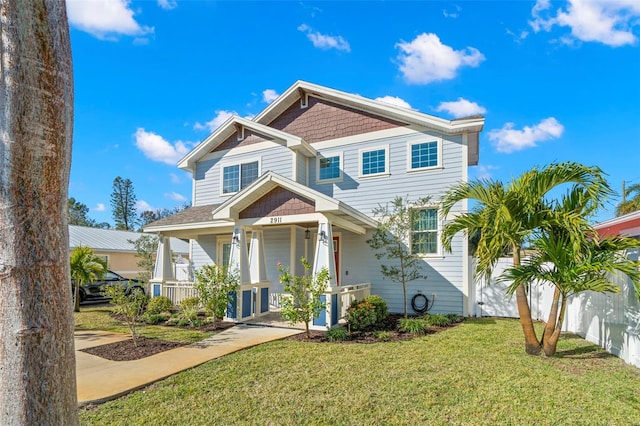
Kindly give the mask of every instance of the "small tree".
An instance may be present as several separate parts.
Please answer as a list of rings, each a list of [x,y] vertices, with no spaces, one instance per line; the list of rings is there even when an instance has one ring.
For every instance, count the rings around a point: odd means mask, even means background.
[[[200,301],[205,309],[206,315],[214,317],[214,327],[216,321],[223,318],[228,304],[231,300],[231,294],[237,290],[239,286],[237,273],[228,271],[228,267],[221,267],[211,264],[202,267],[195,271],[195,282],[194,286],[198,291]]]
[[[124,319],[131,333],[134,346],[137,346],[137,338],[139,334],[139,330],[142,326],[142,317],[145,311],[149,298],[141,291],[129,290],[123,286],[113,285],[105,287],[105,295],[111,299],[111,303],[115,306],[115,312],[121,315]]]
[[[329,272],[325,267],[315,276],[309,275],[310,265],[304,257],[300,259],[305,269],[305,275],[301,276],[297,276],[290,274],[289,269],[280,263],[277,264],[278,270],[281,274],[279,278],[280,282],[284,284],[284,291],[292,296],[283,300],[281,312],[282,318],[290,322],[292,325],[301,322],[305,324],[307,338],[310,338],[309,325],[314,316],[317,316],[321,310],[325,308],[325,304],[320,301],[320,297],[325,291],[330,278]]]
[[[138,273],[138,278],[146,283],[152,278],[155,262],[155,256],[158,248],[159,238],[154,235],[143,235],[135,240],[126,240],[133,245],[136,251],[135,257],[139,259],[136,264],[143,270]]]
[[[420,207],[429,203],[429,197],[420,198],[411,204],[408,199],[398,196],[390,203],[379,206],[373,210],[374,217],[378,220],[379,224],[372,237],[367,242],[373,250],[379,250],[375,254],[377,259],[387,259],[397,262],[391,265],[381,264],[381,273],[392,281],[402,284],[403,289],[404,317],[408,318],[407,307],[407,283],[420,278],[427,278],[421,272],[421,261],[419,255],[411,251],[412,244],[420,241],[411,240],[416,211],[413,206]]]
[[[77,246],[70,255],[70,275],[74,282],[74,312],[80,312],[80,291],[80,287],[86,284],[100,279],[107,270],[107,266],[104,260],[96,256],[91,248],[84,246]]]

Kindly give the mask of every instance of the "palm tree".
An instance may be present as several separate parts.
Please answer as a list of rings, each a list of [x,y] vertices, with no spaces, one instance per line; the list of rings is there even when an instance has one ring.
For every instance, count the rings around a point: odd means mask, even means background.
[[[549,192],[563,185],[572,184],[574,188],[582,188],[583,202],[589,205],[589,211],[602,205],[604,199],[612,192],[605,179],[602,170],[597,167],[589,167],[573,162],[551,164],[541,169],[536,167],[525,173],[506,186],[499,181],[483,180],[462,183],[449,190],[442,199],[442,217],[446,218],[457,203],[463,200],[474,200],[476,204],[471,211],[460,213],[445,225],[442,235],[442,241],[446,251],[451,251],[451,243],[454,236],[461,231],[468,236],[477,236],[476,257],[478,261],[475,273],[476,278],[490,277],[496,261],[507,253],[511,252],[514,267],[521,265],[521,251],[534,232],[557,223],[562,218],[572,240],[581,240],[583,236],[575,214],[568,214],[554,218],[552,214],[554,205],[547,199]],[[539,354],[542,348],[535,331],[528,302],[526,284],[521,284],[514,289],[519,316],[525,339],[525,349],[528,354]]]
[[[640,184],[634,184],[627,187],[623,187],[622,201],[617,205],[616,210],[616,215],[619,216],[637,211],[640,211]],[[629,196],[634,193],[636,194],[634,196],[628,199]]]
[[[623,251],[638,246],[638,241],[630,238],[610,237],[600,240],[596,238],[586,240],[579,244],[574,244],[563,228],[555,228],[554,231],[544,233],[533,241],[534,254],[521,265],[507,269],[500,278],[501,281],[513,281],[507,290],[511,295],[519,287],[536,281],[550,283],[555,287],[553,300],[541,343],[544,353],[548,356],[554,355],[565,314],[567,299],[574,294],[586,291],[620,293],[620,288],[611,281],[609,274],[620,272],[628,276],[632,281],[638,295],[640,295],[640,272],[636,261],[626,258]]]
[[[102,277],[106,269],[106,264],[103,259],[96,256],[91,248],[84,246],[77,246],[70,255],[70,274],[75,283],[74,299],[75,303],[74,312],[80,312],[80,305],[79,288],[83,285],[87,283],[93,282]]]

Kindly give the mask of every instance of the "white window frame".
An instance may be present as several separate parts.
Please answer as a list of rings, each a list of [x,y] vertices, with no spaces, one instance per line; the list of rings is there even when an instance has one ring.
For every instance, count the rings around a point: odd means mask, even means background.
[[[390,175],[389,164],[389,145],[383,145],[367,148],[363,148],[359,150],[358,159],[359,178],[364,179],[379,177],[388,176]],[[385,171],[383,172],[368,174],[363,174],[363,155],[368,152],[378,151],[383,149],[385,153]]]
[[[411,209],[416,210],[436,210],[436,216],[437,224],[435,232],[436,232],[436,253],[416,253],[419,257],[424,258],[439,258],[443,257],[443,250],[441,242],[441,238],[442,228],[443,224],[440,215],[441,206],[436,204],[428,204],[424,205],[415,205],[411,206]],[[409,235],[408,247],[409,247],[413,254],[413,233],[415,232],[413,229],[413,224],[411,224],[411,229]]]
[[[407,172],[415,172],[438,169],[442,169],[442,147],[443,143],[442,138],[432,137],[434,138],[422,139],[418,141],[407,142]],[[434,166],[412,168],[412,147],[415,145],[419,145],[429,143],[434,141],[437,145],[437,164]]]
[[[316,157],[316,183],[321,184],[339,182],[343,180],[343,173],[344,167],[343,152],[341,151],[339,152],[332,152],[320,154]],[[335,178],[325,179],[320,179],[320,163],[321,159],[329,158],[332,157],[339,157],[340,164],[339,171],[339,177]]]
[[[242,190],[241,185],[242,176],[241,173],[242,165],[245,164],[256,162],[258,163],[258,173],[257,180],[261,175],[262,165],[261,158],[259,157],[257,158],[252,158],[244,160],[236,161],[230,161],[220,164],[220,179],[219,190],[221,196],[231,196]],[[239,166],[240,172],[239,178],[240,180],[239,191],[233,192],[223,192],[224,188],[224,169],[233,166]]]

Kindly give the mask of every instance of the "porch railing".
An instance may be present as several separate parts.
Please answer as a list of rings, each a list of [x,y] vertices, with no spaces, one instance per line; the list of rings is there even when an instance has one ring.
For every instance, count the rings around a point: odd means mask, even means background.
[[[193,287],[193,283],[189,282],[164,282],[162,285],[162,296],[168,297],[172,302],[176,306],[180,304],[184,299],[191,297],[198,297],[198,291]]]

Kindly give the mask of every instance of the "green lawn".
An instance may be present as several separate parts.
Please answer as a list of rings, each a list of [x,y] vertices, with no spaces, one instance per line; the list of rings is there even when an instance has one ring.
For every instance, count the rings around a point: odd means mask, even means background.
[[[556,425],[560,424],[609,425],[640,424],[640,371],[576,336],[563,336],[558,347],[558,356],[553,358],[533,357],[524,354],[521,328],[516,320],[477,319],[468,321],[444,332],[405,342],[368,344],[319,344],[289,341],[273,342],[227,356],[174,376],[149,388],[81,413],[81,424],[112,425],[373,425],[436,425],[441,424],[474,425],[508,424],[513,425]]]
[[[123,333],[130,333],[129,329],[125,323],[113,319],[110,315],[113,309],[111,305],[98,305],[94,306],[81,307],[81,313],[74,313],[75,325],[75,330],[99,330]],[[175,327],[153,326],[143,326],[140,330],[140,335],[151,338],[156,338],[169,341],[192,343],[202,340],[213,333],[204,333],[197,330],[188,330]]]

